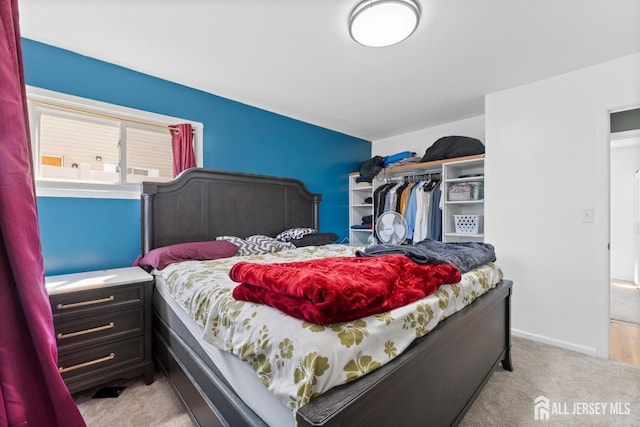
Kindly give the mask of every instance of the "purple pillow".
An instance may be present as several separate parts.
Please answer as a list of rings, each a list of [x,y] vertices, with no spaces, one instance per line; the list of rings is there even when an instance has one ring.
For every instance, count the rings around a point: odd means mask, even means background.
[[[210,241],[190,242],[170,245],[153,249],[147,254],[139,260],[138,264],[144,266],[151,266],[160,270],[172,263],[190,260],[211,260],[235,256],[238,251],[238,247],[232,243],[224,240],[218,240],[216,241]]]

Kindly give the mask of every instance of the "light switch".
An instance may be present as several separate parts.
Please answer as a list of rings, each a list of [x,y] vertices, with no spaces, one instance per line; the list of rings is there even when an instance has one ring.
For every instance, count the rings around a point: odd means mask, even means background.
[[[592,208],[582,208],[580,212],[580,221],[583,223],[593,223],[594,221],[594,209]]]

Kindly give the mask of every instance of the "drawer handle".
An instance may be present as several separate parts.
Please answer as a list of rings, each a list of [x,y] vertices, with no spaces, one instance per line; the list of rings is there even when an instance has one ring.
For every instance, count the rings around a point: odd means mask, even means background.
[[[57,307],[58,310],[61,310],[73,308],[89,305],[97,304],[112,301],[114,300],[114,296],[109,296],[109,297],[93,300],[79,302],[75,303],[67,304],[58,304]]]
[[[78,369],[89,366],[104,362],[115,358],[115,353],[110,353],[109,355],[101,358],[86,362],[75,365],[68,367],[59,367],[59,372],[60,374]]]
[[[114,322],[110,322],[110,323],[105,325],[88,329],[78,331],[69,333],[58,333],[57,336],[58,339],[63,339],[70,338],[87,334],[91,333],[105,330],[110,329],[114,327]]]

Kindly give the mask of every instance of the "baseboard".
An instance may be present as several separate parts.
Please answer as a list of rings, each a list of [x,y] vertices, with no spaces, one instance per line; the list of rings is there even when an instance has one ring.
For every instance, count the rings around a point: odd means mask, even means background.
[[[528,339],[534,341],[543,343],[584,354],[594,357],[598,357],[598,353],[596,348],[584,346],[561,340],[556,339],[511,328],[512,336]]]

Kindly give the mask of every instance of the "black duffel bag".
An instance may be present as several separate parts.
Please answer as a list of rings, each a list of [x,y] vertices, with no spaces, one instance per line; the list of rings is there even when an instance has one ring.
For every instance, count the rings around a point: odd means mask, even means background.
[[[463,136],[448,136],[437,139],[431,146],[427,148],[425,154],[421,160],[421,162],[425,162],[474,155],[485,153],[485,148],[483,143],[479,140],[475,138]]]
[[[384,168],[384,158],[380,156],[375,156],[361,163],[360,168],[360,177],[356,178],[356,182],[372,182],[373,178]]]

